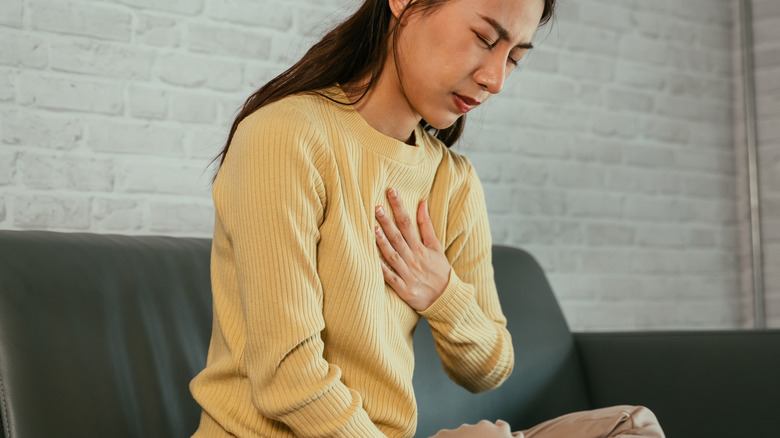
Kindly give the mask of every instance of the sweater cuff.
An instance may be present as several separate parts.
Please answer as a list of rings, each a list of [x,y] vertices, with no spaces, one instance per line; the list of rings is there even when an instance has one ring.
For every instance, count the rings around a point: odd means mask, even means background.
[[[347,387],[342,384],[338,384],[329,391],[327,395],[318,399],[316,403],[312,403],[284,416],[280,420],[290,426],[298,437],[325,436],[347,438],[351,437],[386,438],[384,434],[375,426],[362,406],[362,398],[356,391]]]
[[[454,268],[451,268],[450,273],[449,282],[442,294],[426,309],[418,313],[429,321],[453,322],[463,319],[464,314],[468,314],[472,312],[477,312],[482,313],[480,308],[477,303],[474,294],[474,288],[460,279],[455,272]]]

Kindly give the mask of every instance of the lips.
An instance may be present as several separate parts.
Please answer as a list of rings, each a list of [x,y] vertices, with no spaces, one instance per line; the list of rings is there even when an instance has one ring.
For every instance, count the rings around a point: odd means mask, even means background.
[[[457,108],[461,112],[465,114],[466,113],[480,104],[481,102],[470,98],[466,96],[462,96],[453,92],[453,99]]]

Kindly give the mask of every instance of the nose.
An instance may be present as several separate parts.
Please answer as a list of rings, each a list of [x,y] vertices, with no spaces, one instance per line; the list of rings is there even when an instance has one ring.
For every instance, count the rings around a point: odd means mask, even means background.
[[[478,68],[474,75],[474,80],[482,87],[492,94],[497,94],[502,91],[507,74],[507,59],[500,56],[490,56],[489,59]]]

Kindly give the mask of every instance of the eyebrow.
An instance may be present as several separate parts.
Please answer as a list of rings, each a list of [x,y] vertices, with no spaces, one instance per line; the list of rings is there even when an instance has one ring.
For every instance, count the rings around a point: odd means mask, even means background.
[[[499,35],[499,39],[507,41],[511,41],[510,35],[507,29],[497,21],[490,17],[478,14],[482,19],[492,26]],[[529,49],[533,49],[534,45],[530,42],[524,42],[514,46],[518,48]]]

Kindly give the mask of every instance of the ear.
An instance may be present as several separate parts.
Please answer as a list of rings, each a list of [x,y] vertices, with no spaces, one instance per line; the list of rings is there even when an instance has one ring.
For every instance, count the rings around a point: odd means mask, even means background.
[[[396,19],[397,20],[401,14],[408,4],[414,0],[389,0],[389,5],[391,12]]]

